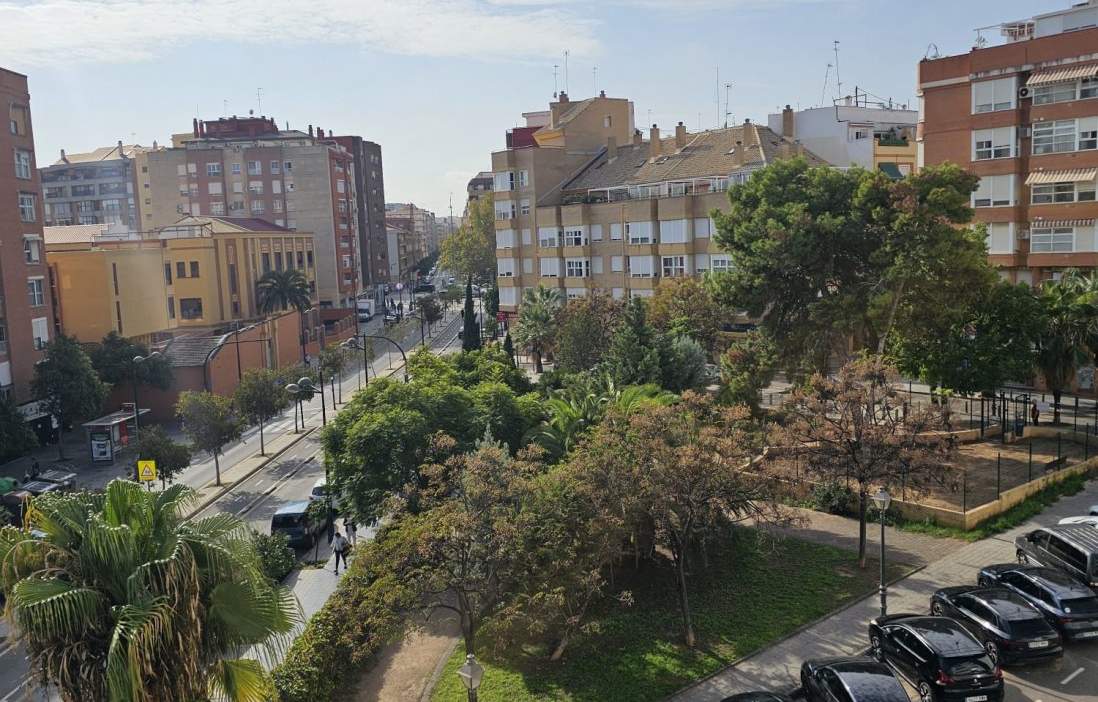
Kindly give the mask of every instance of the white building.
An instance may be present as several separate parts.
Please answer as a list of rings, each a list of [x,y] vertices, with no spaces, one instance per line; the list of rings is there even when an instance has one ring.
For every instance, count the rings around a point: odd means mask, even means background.
[[[794,111],[787,105],[782,112],[768,115],[768,127],[775,132],[798,141],[815,154],[838,167],[860,166],[869,169],[875,168],[874,150],[876,141],[883,137],[900,139],[914,136],[918,118],[917,110],[908,110],[906,105],[891,105],[887,103],[868,103],[864,95],[848,96],[835,105]]]

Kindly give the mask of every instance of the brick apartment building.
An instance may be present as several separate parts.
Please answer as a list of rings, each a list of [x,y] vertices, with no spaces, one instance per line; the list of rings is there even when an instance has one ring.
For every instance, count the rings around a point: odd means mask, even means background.
[[[1098,0],[1090,0],[1067,9],[1001,25],[1002,44],[989,46],[982,40],[966,54],[923,60],[919,65],[920,121],[918,131],[918,151],[920,166],[952,161],[980,176],[981,182],[972,200],[977,220],[988,226],[989,259],[1007,280],[1032,284],[1058,277],[1065,268],[1094,268],[1098,263],[1096,181],[1098,177]]]
[[[41,182],[34,158],[34,142],[27,77],[0,67],[0,108],[7,119],[0,131],[0,150],[3,154],[3,164],[0,168],[0,393],[12,396],[22,407],[29,420],[43,419],[44,415],[35,410],[30,387],[35,364],[43,358],[42,349],[55,332],[52,316],[52,296],[42,240]]]
[[[386,239],[384,178],[381,145],[357,136],[338,136],[328,135],[327,139],[342,146],[352,156],[355,175],[356,212],[364,290],[373,290],[376,299],[380,293],[379,284],[389,283],[389,266]]]
[[[319,139],[310,124],[307,133],[291,129],[280,130],[271,117],[234,117],[208,121],[194,120],[191,133],[173,135],[171,148],[148,153],[148,172],[141,175],[143,231],[175,224],[182,216],[247,217],[269,220],[279,227],[313,233],[317,291],[320,307],[352,307],[362,285],[353,155],[336,142]]]

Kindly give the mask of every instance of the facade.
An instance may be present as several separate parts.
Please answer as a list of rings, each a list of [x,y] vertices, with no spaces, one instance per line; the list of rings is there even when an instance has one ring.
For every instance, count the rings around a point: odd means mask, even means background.
[[[437,251],[440,238],[440,233],[435,214],[432,212],[416,206],[412,203],[386,203],[385,208],[386,222],[406,231],[407,243],[407,253],[411,260],[407,266],[401,265],[402,271]]]
[[[490,197],[493,189],[493,173],[490,171],[481,171],[470,180],[467,185],[467,195],[466,214],[468,210],[468,203],[476,201],[486,197]]]
[[[311,232],[314,242],[317,291],[320,307],[352,307],[361,287],[358,227],[352,154],[336,143],[316,138],[311,125],[307,132],[278,129],[273,119],[262,117],[239,118],[235,117],[193,123],[192,133],[173,135],[173,147],[148,154],[148,188],[142,183],[142,218],[145,231],[170,226],[185,215],[239,218],[262,218],[287,229]]]
[[[597,290],[617,298],[650,296],[661,278],[690,276],[727,268],[730,260],[712,244],[711,210],[728,207],[725,192],[730,183],[739,182],[775,159],[802,156],[815,166],[827,164],[795,141],[749,121],[733,127],[690,134],[680,121],[671,137],[663,137],[655,124],[646,142],[632,124],[633,105],[627,100],[601,96],[573,103],[563,94],[547,113],[529,113],[527,126],[512,130],[507,137],[508,149],[492,154],[500,310],[513,314],[524,290],[543,285],[560,289],[568,298],[579,298]]]
[[[977,220],[987,226],[989,258],[1007,280],[1034,285],[1057,277],[1066,268],[1094,268],[1098,263],[1096,182],[1098,171],[1098,1],[1091,0],[1064,10],[1000,25],[1004,43],[990,47],[981,42],[967,53],[922,61],[919,66],[920,119],[917,145],[920,165],[956,162],[982,178],[972,200]]]
[[[890,102],[871,103],[865,92],[854,96],[848,96],[829,107],[812,108],[795,111],[787,104],[782,112],[768,115],[768,127],[772,131],[799,142],[821,158],[839,167],[858,166],[866,169],[881,170],[893,177],[902,177],[914,171],[917,163],[917,151],[915,139],[918,112]]]
[[[379,285],[389,282],[389,270],[385,223],[385,198],[382,156],[380,145],[357,136],[330,136],[329,139],[340,145],[353,156],[357,207],[356,211],[359,236],[359,248],[364,288],[373,289],[375,297],[380,293]]]
[[[61,330],[83,342],[98,342],[110,331],[153,344],[186,331],[240,323],[261,317],[256,301],[256,282],[266,271],[298,268],[315,287],[316,271],[313,235],[287,229],[263,220],[191,216],[162,229],[125,236],[112,235],[104,225],[45,228],[46,254],[56,289],[56,307]]]
[[[11,396],[22,406],[29,420],[39,419],[41,414],[34,410],[30,386],[36,363],[43,358],[42,348],[56,333],[52,315],[53,293],[50,288],[42,237],[41,181],[34,159],[34,142],[27,77],[0,67],[0,108],[7,119],[0,131],[0,149],[6,162],[0,169],[0,393]]]
[[[402,227],[386,223],[386,240],[387,260],[389,268],[389,281],[398,282],[406,278],[406,274],[410,267],[409,258],[407,251],[409,236],[409,232]]]
[[[40,172],[45,198],[45,226],[108,224],[117,229],[137,231],[141,228],[139,172],[148,172],[147,153],[160,148],[154,143],[152,149],[138,145],[123,145],[120,140],[116,146],[99,148],[87,153],[68,154],[62,149],[60,159]]]

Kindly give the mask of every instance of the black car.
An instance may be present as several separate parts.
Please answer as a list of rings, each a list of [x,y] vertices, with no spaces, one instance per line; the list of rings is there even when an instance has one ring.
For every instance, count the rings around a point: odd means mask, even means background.
[[[898,614],[881,617],[870,622],[869,629],[870,644],[874,657],[887,664],[917,690],[921,702],[1002,702],[1004,693],[1001,670],[986,653],[982,644],[959,623],[949,618],[911,614]]]
[[[807,702],[911,702],[902,686],[889,669],[878,661],[863,657],[807,661],[802,664],[800,674],[801,685]]]
[[[962,624],[982,643],[989,657],[997,664],[1013,662],[1032,662],[1058,657],[1063,653],[1061,636],[1035,607],[1020,595],[1004,587],[983,588],[970,586],[941,588],[931,597],[931,613],[937,616],[945,616],[956,620]]]
[[[1092,590],[1066,574],[1056,569],[1016,564],[998,564],[983,568],[978,574],[978,584],[985,587],[1000,586],[1012,590],[1036,607],[1061,634],[1066,641],[1091,640],[1098,639],[1098,598]]]
[[[413,293],[435,293],[435,286],[430,283],[421,283],[416,285],[413,289]]]
[[[721,702],[791,702],[791,698],[787,696],[775,693],[758,691],[744,693],[738,694],[722,699]]]

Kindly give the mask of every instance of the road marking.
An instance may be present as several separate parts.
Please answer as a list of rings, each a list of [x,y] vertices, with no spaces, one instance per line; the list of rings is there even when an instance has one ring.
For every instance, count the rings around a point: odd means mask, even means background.
[[[1084,667],[1080,667],[1061,681],[1060,685],[1067,685],[1074,679],[1082,673],[1083,673],[1085,669]],[[4,702],[1,699],[0,702]]]
[[[1,699],[0,697],[0,702],[8,702],[15,695],[23,690],[31,681],[31,676],[27,676],[26,678]]]

